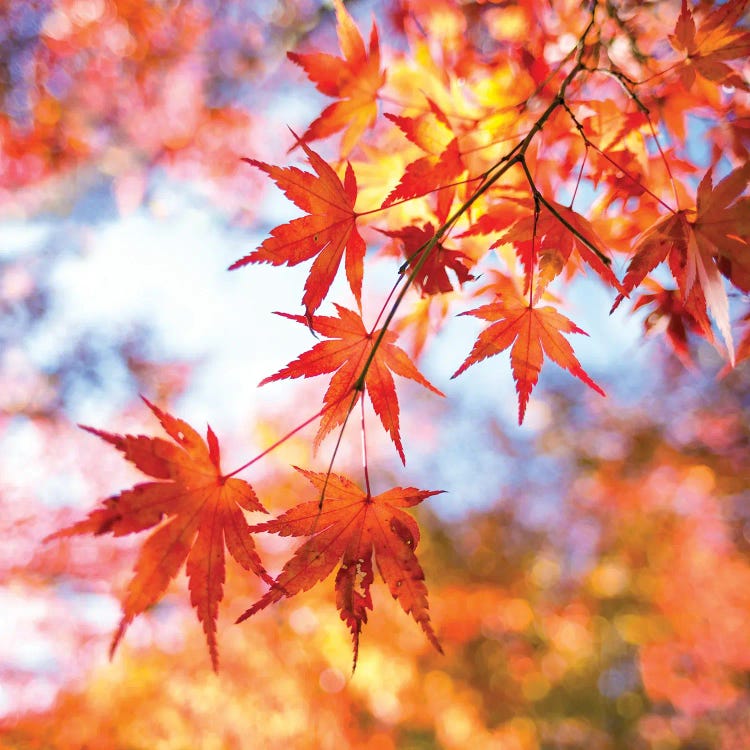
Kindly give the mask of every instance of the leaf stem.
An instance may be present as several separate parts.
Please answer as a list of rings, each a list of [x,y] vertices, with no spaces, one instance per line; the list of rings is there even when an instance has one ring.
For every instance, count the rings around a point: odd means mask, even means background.
[[[590,72],[598,72],[611,77],[618,81],[627,94],[635,103],[639,110],[643,115],[647,122],[653,139],[669,176],[678,212],[680,209],[680,203],[675,181],[669,163],[663,150],[655,129],[648,107],[644,104],[636,93],[634,89],[640,83],[635,81],[617,69],[595,68]]]
[[[364,400],[363,396],[360,400],[361,408],[361,427],[362,449],[363,469],[366,488],[367,498],[371,497],[371,490],[368,465],[365,412],[364,404]]]
[[[442,190],[470,183],[484,178],[484,174],[439,186],[424,192],[424,193],[395,201],[386,205],[382,205],[374,209],[370,209],[366,211],[356,213],[357,217],[370,215],[384,211],[396,206],[401,205],[410,201],[419,199]]]
[[[321,410],[297,426],[280,438],[267,448],[246,463],[229,473],[223,475],[223,479],[227,479],[232,477],[249,467],[270,453],[322,415],[338,402],[325,405]]]
[[[528,304],[529,308],[533,308],[534,296],[534,275],[537,263],[537,235],[538,223],[540,212],[540,202],[539,197],[535,191],[534,198],[533,231],[532,234],[532,258],[531,267],[528,280]],[[523,165],[526,169],[525,160]]]
[[[577,178],[576,183],[571,199],[569,207],[572,210],[582,178],[584,170],[588,156],[589,148],[589,144],[586,142],[584,142],[585,149],[583,158],[581,161],[581,166]]]
[[[678,212],[670,206],[663,200],[654,193],[637,178],[631,174],[628,170],[617,163],[605,152],[593,143],[589,141],[590,146],[606,160],[609,162],[651,197],[668,211],[674,215]]]
[[[318,506],[319,512],[322,511],[325,494],[336,457],[340,448],[347,423],[356,403],[357,398],[364,400],[364,387],[358,388],[355,383],[354,394],[339,432],[336,443],[329,462],[324,483],[319,497]]]

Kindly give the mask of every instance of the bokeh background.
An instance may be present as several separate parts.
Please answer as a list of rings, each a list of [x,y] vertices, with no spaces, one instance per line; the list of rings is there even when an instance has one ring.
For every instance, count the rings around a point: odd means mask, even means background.
[[[331,8],[313,0],[235,2],[213,0],[6,0],[0,6],[0,666],[0,748],[368,748],[372,750],[598,748],[745,748],[750,746],[750,431],[747,364],[717,378],[724,364],[710,346],[695,341],[694,368],[686,369],[658,336],[644,337],[642,316],[602,317],[601,289],[587,285],[570,289],[572,315],[592,336],[575,347],[584,366],[609,392],[606,400],[559,373],[545,371],[522,428],[517,427],[514,384],[500,360],[449,381],[469,345],[449,324],[419,362],[429,378],[449,396],[444,402],[405,384],[400,393],[408,479],[385,440],[372,442],[370,461],[383,488],[397,483],[447,491],[417,510],[433,620],[446,653],[439,656],[379,586],[353,678],[350,640],[334,606],[331,580],[236,627],[232,622],[260,593],[256,584],[231,567],[219,623],[222,671],[214,675],[181,575],[165,599],[134,623],[111,663],[107,651],[138,540],[86,539],[43,545],[41,539],[137,478],[120,457],[76,426],[79,422],[118,432],[155,434],[157,427],[138,398],[140,392],[200,428],[209,420],[222,441],[224,466],[239,465],[309,416],[317,384],[255,386],[310,344],[309,334],[270,313],[296,309],[305,270],[256,267],[228,274],[226,266],[258,245],[290,209],[240,156],[285,164],[289,126],[300,132],[320,110],[322,100],[284,56],[288,48],[337,50]],[[246,475],[271,511],[281,511],[304,495],[304,483],[289,477],[288,464],[324,465],[328,454],[312,455],[309,429],[290,440]],[[386,44],[399,49],[399,3],[349,5],[363,29],[374,12]],[[278,569],[291,547],[273,538],[257,542],[270,567]],[[358,465],[357,440],[342,449],[338,468]],[[393,264],[375,261],[371,278],[392,284]],[[432,27],[439,34],[449,3],[438,3]],[[466,17],[483,12],[483,3],[464,3]]]

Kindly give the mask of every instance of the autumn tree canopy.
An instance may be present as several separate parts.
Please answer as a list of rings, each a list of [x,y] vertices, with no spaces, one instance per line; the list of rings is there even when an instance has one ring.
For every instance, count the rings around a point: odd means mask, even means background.
[[[748,574],[747,551],[722,501],[747,491],[739,456],[746,427],[736,391],[750,355],[749,30],[746,2],[476,2],[397,0],[370,8],[335,0],[330,12],[314,3],[128,2],[108,0],[9,3],[1,13],[5,33],[0,141],[2,208],[9,220],[66,211],[60,185],[106,184],[121,215],[139,210],[158,171],[201,188],[235,223],[266,222],[254,194],[280,190],[294,212],[229,263],[230,275],[249,285],[265,264],[280,287],[298,264],[304,269],[297,307],[277,310],[283,322],[313,338],[286,363],[283,354],[258,385],[260,403],[286,380],[296,381],[299,395],[247,448],[234,436],[229,454],[211,426],[201,435],[171,402],[185,386],[174,363],[149,363],[118,348],[146,402],[127,418],[88,422],[76,440],[108,442],[140,473],[128,489],[99,485],[85,512],[62,513],[37,541],[41,548],[25,576],[74,575],[76,548],[91,534],[101,555],[113,538],[137,534],[134,573],[120,587],[122,612],[109,649],[113,654],[132,622],[161,603],[181,570],[215,670],[223,680],[223,632],[231,649],[230,686],[236,678],[237,643],[221,625],[229,605],[239,633],[268,633],[261,611],[328,593],[351,640],[355,670],[385,602],[377,583],[415,623],[433,653],[419,652],[419,664],[435,666],[476,644],[494,669],[450,683],[480,686],[485,705],[453,692],[444,705],[463,707],[462,722],[492,741],[542,748],[552,725],[530,719],[533,704],[551,719],[577,711],[562,695],[575,673],[585,692],[598,690],[615,725],[584,712],[575,726],[552,722],[568,746],[625,747],[635,735],[644,747],[659,747],[658,704],[690,718],[690,728],[667,728],[680,742],[712,731],[697,718],[718,710],[714,747],[731,747],[728,728],[750,701],[740,681],[749,668],[740,623],[750,612],[742,581]],[[488,527],[508,537],[508,549],[484,542],[448,574],[461,543],[434,518],[424,546],[421,523],[444,487],[412,480],[412,465],[425,461],[430,438],[409,428],[449,413],[469,370],[511,371],[521,435],[532,404],[549,398],[544,433],[575,470],[558,498],[566,540],[490,511],[461,525],[479,541]],[[576,423],[575,406],[604,415],[624,354],[601,340],[609,366],[596,373],[576,347],[587,330],[573,296],[585,301],[585,314],[615,328],[637,315],[654,344],[653,367],[667,377],[671,356],[681,365],[675,380],[714,378],[720,427],[707,409],[695,417],[709,432],[691,460],[666,428],[609,416],[609,432],[626,434],[609,453],[589,453],[594,430]],[[8,346],[45,316],[39,266],[20,258],[3,268]],[[6,407],[7,423],[22,417],[68,428],[62,375],[41,369],[34,376],[44,393]],[[258,98],[281,78],[312,103],[313,116],[270,137]],[[436,726],[430,703],[447,684],[436,676],[423,715],[409,714],[415,726]],[[535,394],[558,371],[569,379],[566,397]],[[461,747],[461,733],[434,728],[435,746]],[[427,360],[444,340],[438,381]],[[103,581],[124,575],[115,551]],[[161,427],[158,435],[136,425],[151,413]],[[581,548],[575,537],[583,527],[597,530]],[[715,567],[726,570],[726,586],[705,573]],[[688,616],[683,603],[693,600],[702,614]],[[31,737],[32,719],[12,731]],[[438,580],[438,606],[427,594]],[[474,574],[470,558],[487,556]],[[363,747],[354,734],[339,741]]]

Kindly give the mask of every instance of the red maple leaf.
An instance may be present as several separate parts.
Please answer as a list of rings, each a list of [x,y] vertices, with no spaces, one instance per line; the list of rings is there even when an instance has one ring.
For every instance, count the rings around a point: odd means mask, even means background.
[[[494,323],[480,333],[470,354],[452,377],[456,377],[473,364],[511,347],[511,365],[519,400],[519,424],[522,423],[530,394],[537,382],[545,354],[556,363],[602,395],[604,391],[591,379],[581,366],[563,333],[586,333],[567,318],[550,306],[536,307],[521,297],[509,280],[499,286],[498,301],[461,314],[474,316]]]
[[[453,285],[447,273],[448,268],[455,273],[459,285],[474,279],[466,264],[472,261],[462,252],[446,248],[442,243],[438,242],[431,250],[429,256],[423,263],[413,282],[424,296],[453,292]],[[406,261],[402,270],[408,274],[421,259],[421,251],[436,233],[431,222],[426,222],[421,228],[415,225],[407,226],[395,231],[377,230],[391,238],[401,240]]]
[[[375,353],[363,382],[360,384],[362,371],[380,335],[380,330],[368,332],[357,313],[335,303],[338,317],[315,316],[311,319],[285,313],[278,314],[303,324],[332,340],[319,342],[275,374],[262,380],[260,385],[286,378],[310,377],[335,372],[324,397],[324,404],[327,408],[323,414],[315,442],[316,447],[329,432],[345,421],[352,406],[352,399],[347,397],[359,390],[367,390],[374,409],[392,439],[403,463],[405,458],[399,432],[399,407],[392,372],[415,381],[439,395],[444,395],[425,379],[404,351],[395,344],[396,334],[390,331],[386,332]]]
[[[353,664],[356,668],[361,627],[367,620],[367,609],[372,610],[370,587],[374,580],[373,553],[379,571],[390,592],[406,613],[412,616],[438,651],[443,652],[430,622],[424,573],[415,554],[420,536],[418,524],[403,508],[411,507],[440,492],[397,487],[375,496],[365,493],[346,477],[297,469],[323,494],[322,499],[299,504],[277,518],[251,527],[252,532],[264,531],[286,536],[309,536],[284,566],[270,590],[237,620],[241,622],[273,603],[307,590],[330,575],[337,563],[341,562],[335,581],[336,602],[341,618],[351,630],[354,650]]]
[[[633,305],[633,311],[653,304],[653,307],[644,321],[644,328],[647,333],[657,333],[664,332],[675,354],[687,368],[693,365],[688,343],[688,333],[696,333],[713,342],[713,336],[706,310],[706,304],[699,285],[695,285],[687,301],[683,301],[682,295],[678,289],[667,289],[648,278],[642,283],[653,292],[640,295]]]
[[[750,164],[746,164],[733,171],[713,188],[711,169],[706,173],[698,186],[695,212],[679,211],[660,219],[642,234],[635,246],[622,286],[628,293],[642,282],[648,273],[666,259],[688,310],[699,321],[705,319],[705,307],[702,311],[695,308],[695,302],[699,301],[708,307],[727,346],[730,362],[734,363],[734,350],[729,318],[729,303],[719,268],[726,268],[731,278],[736,279],[742,284],[748,272],[747,254],[750,244],[746,220],[741,219],[748,207],[747,200],[737,200],[747,186],[750,173]],[[700,287],[701,295],[691,297],[695,285]],[[613,311],[623,298],[621,294],[613,306]]]
[[[300,54],[288,52],[288,58],[304,69],[310,79],[322,94],[340,99],[327,107],[317,119],[313,121],[302,137],[302,141],[310,141],[323,138],[346,128],[341,144],[341,156],[346,157],[355,145],[366,128],[374,123],[377,115],[376,95],[385,82],[385,72],[380,70],[380,56],[378,35],[376,25],[372,26],[369,43],[369,55],[359,31],[340,0],[334,0],[338,24],[337,31],[343,58],[322,53]]]
[[[730,172],[714,188],[712,184],[712,170],[707,171],[698,187],[696,198],[696,215],[693,226],[698,245],[704,247],[706,254],[715,255],[719,269],[730,279],[733,284],[745,292],[750,292],[750,197],[739,197],[747,190],[750,179],[750,161]]]
[[[317,175],[293,167],[282,168],[252,159],[244,160],[268,173],[289,199],[308,214],[275,228],[258,249],[232,264],[230,270],[252,263],[263,263],[296,265],[317,255],[306,282],[302,302],[309,317],[319,307],[329,290],[344,255],[347,280],[359,306],[361,297],[365,244],[356,227],[357,214],[354,210],[357,194],[356,180],[351,164],[347,165],[343,184],[333,169],[302,141],[300,143]]]
[[[169,415],[144,399],[174,442],[155,437],[113,434],[88,427],[83,428],[113,445],[142,472],[158,480],[137,485],[105,500],[104,507],[92,511],[87,518],[50,536],[48,540],[89,533],[99,535],[110,532],[117,537],[159,526],[144,542],[122,605],[123,615],[111,645],[112,655],[131,620],[160,599],[186,559],[191,602],[204,629],[214,670],[218,670],[218,651],[216,639],[216,623],[225,577],[225,545],[232,557],[244,568],[271,582],[257,554],[243,510],[266,512],[250,485],[242,480],[221,475],[218,439],[208,426],[206,443],[190,425]]]
[[[629,293],[643,281],[649,272],[665,259],[676,256],[674,262],[669,264],[678,270],[685,264],[682,259],[687,243],[685,233],[685,223],[683,215],[679,212],[660,219],[639,236],[634,248],[634,253],[629,263],[627,271],[622,283],[625,293]],[[624,295],[620,294],[615,301],[612,311],[616,309],[622,300]]]

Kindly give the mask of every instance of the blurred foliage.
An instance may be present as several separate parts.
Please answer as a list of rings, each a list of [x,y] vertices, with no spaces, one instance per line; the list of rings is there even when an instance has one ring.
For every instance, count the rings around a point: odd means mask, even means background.
[[[210,179],[224,208],[239,210],[240,204],[230,200],[256,184],[239,160],[264,124],[262,113],[249,111],[262,77],[273,70],[283,52],[317,21],[321,5],[313,0],[239,3],[216,0],[187,0],[183,2],[113,0],[7,0],[0,9],[0,153],[4,165],[0,178],[0,204],[5,215],[22,215],[41,208],[64,210],[82,187],[108,177],[119,209],[134,210],[148,187],[149,171],[158,165],[187,180]],[[79,185],[70,191],[71,178]],[[69,188],[61,191],[63,179]]]
[[[154,608],[137,635],[108,666],[98,665],[61,693],[50,710],[7,718],[0,747],[111,748],[255,747],[460,748],[743,748],[750,742],[749,639],[746,624],[750,609],[750,533],[748,456],[750,423],[737,393],[744,390],[748,374],[740,370],[721,383],[696,385],[695,376],[683,376],[653,396],[664,400],[657,421],[648,409],[607,403],[584,409],[562,392],[550,394],[555,412],[566,416],[536,433],[534,452],[560,470],[553,523],[530,522],[527,506],[539,501],[535,459],[519,464],[513,494],[504,492],[502,476],[496,478],[498,496],[488,509],[448,522],[425,510],[419,516],[425,533],[421,553],[430,586],[432,611],[446,655],[438,656],[380,586],[376,588],[375,616],[368,629],[355,676],[348,675],[351,655],[346,630],[334,610],[332,586],[321,587],[239,626],[229,624],[258,592],[233,568],[227,591],[229,616],[219,620],[223,657],[220,675],[210,673],[201,633],[179,594]],[[268,476],[261,496],[300,491]],[[283,561],[287,550],[262,539],[265,559]],[[494,448],[480,441],[464,448],[475,455]],[[681,395],[679,411],[673,390],[696,389]],[[445,414],[446,430],[459,417]]]

